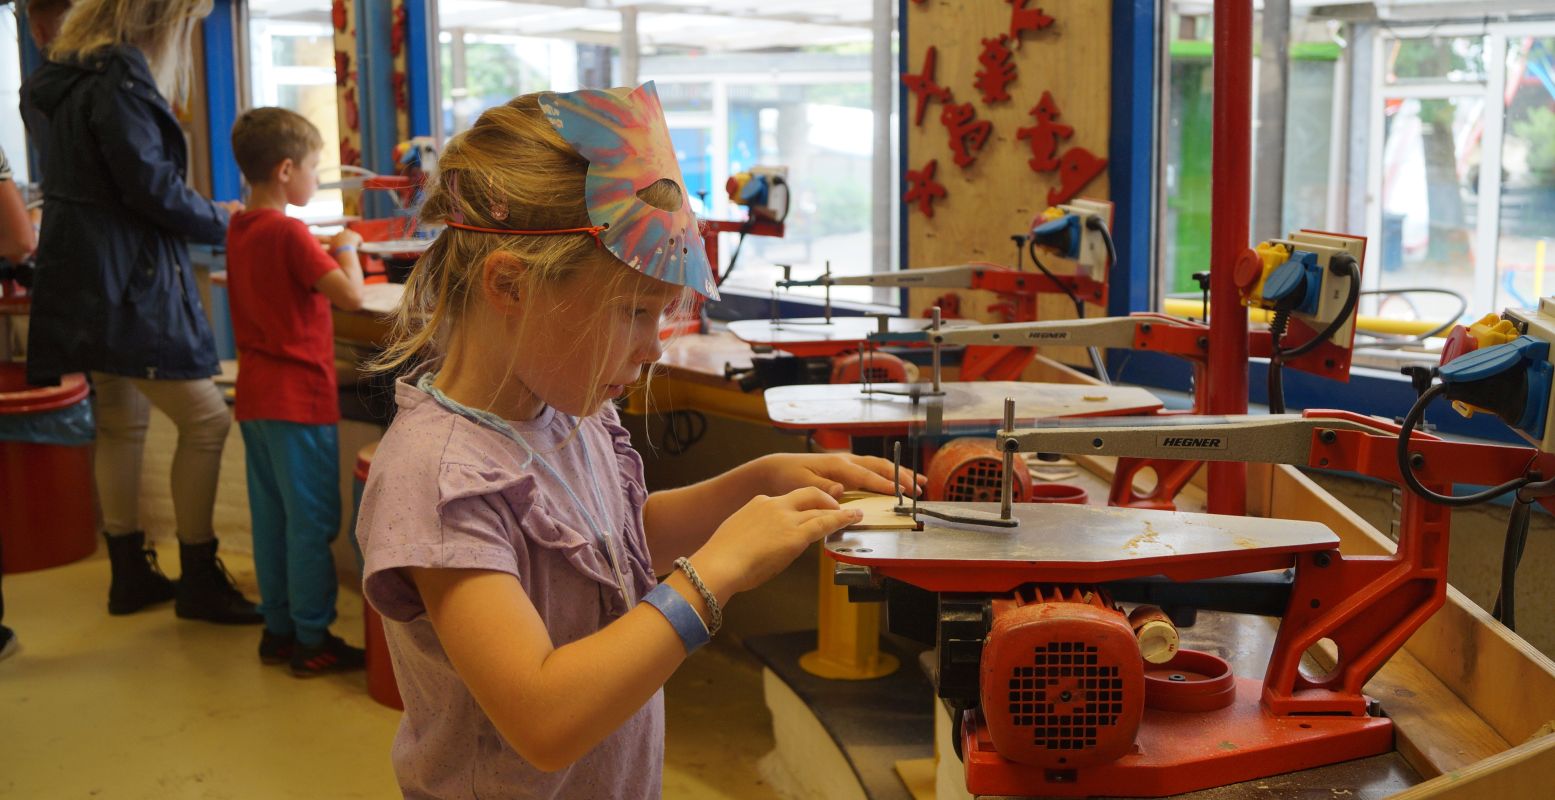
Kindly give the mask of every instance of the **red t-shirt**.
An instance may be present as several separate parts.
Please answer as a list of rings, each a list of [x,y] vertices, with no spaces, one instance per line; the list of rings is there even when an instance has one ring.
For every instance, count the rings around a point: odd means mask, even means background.
[[[229,224],[227,244],[228,289],[239,363],[235,411],[236,420],[277,420],[308,424],[334,424],[340,419],[334,356],[334,334],[329,300],[314,289],[315,283],[338,266],[300,220],[273,209],[256,209],[237,214]]]

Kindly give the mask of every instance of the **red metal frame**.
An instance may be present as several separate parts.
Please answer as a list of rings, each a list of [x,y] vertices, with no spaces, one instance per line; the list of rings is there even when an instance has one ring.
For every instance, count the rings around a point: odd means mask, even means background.
[[[1174,499],[1198,471],[1203,462],[1124,457],[1118,459],[1109,495],[1109,506],[1175,510]],[[1213,326],[1166,315],[1146,312],[1130,315],[1138,320],[1132,350],[1164,352],[1193,362],[1195,395],[1193,413],[1206,413],[1210,405],[1208,395],[1209,337]],[[1286,363],[1286,367],[1343,382],[1348,381],[1352,355],[1350,350],[1325,341],[1313,350]],[[1272,338],[1268,330],[1253,330],[1248,333],[1248,351],[1252,357],[1268,358],[1272,351]],[[1150,491],[1141,493],[1134,488],[1134,479],[1145,469],[1153,470],[1157,480]],[[1293,320],[1287,335],[1298,341],[1307,341],[1318,332]]]
[[[1105,306],[1108,295],[1107,284],[1082,275],[1067,275],[1050,278],[1039,272],[1014,271],[1006,267],[991,265],[988,269],[973,271],[971,288],[990,291],[1000,295],[1000,301],[989,306],[989,310],[1000,314],[1004,322],[1034,321],[1038,319],[1037,302],[1039,294],[1073,294],[1086,302]],[[963,349],[960,373],[962,381],[1017,381],[1036,356],[1037,348],[973,345]]]
[[[1294,565],[1296,581],[1262,682],[1239,679],[1237,700],[1224,710],[1195,714],[1146,712],[1139,736],[1139,751],[1104,767],[1077,771],[1054,784],[1047,771],[998,758],[978,718],[968,717],[963,732],[970,791],[989,794],[1104,795],[1162,796],[1381,753],[1392,747],[1391,720],[1369,715],[1363,686],[1445,601],[1450,510],[1404,491],[1398,549],[1388,556],[1349,556],[1333,551],[1260,551],[1082,565],[967,562],[883,562],[863,556],[831,553],[837,560],[868,565],[881,574],[936,591],[1003,593],[1025,582],[1095,582],[1156,574],[1184,580]],[[1423,486],[1445,493],[1456,483],[1498,484],[1531,472],[1555,476],[1555,456],[1523,447],[1442,440],[1416,431],[1410,449],[1422,458],[1414,472]],[[1373,430],[1318,429],[1313,432],[1307,466],[1351,471],[1402,485],[1396,458],[1398,425],[1345,411],[1307,411],[1304,417],[1361,423]],[[1325,638],[1337,644],[1338,662],[1326,676],[1309,676],[1299,669],[1303,653]],[[1226,740],[1239,743],[1234,749],[1220,747]]]
[[[1214,10],[1213,106],[1211,252],[1209,366],[1206,376],[1205,413],[1238,414],[1247,412],[1248,380],[1247,309],[1241,305],[1233,271],[1238,257],[1249,246],[1250,234],[1253,9],[1251,0],[1216,0]],[[1245,512],[1246,465],[1214,462],[1209,468],[1208,511],[1239,515]]]

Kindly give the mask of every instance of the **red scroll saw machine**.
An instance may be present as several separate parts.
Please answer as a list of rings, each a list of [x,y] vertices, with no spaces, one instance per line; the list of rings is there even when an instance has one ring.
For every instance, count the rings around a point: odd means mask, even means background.
[[[1111,202],[1079,199],[1047,209],[1036,216],[1027,232],[1011,238],[1027,249],[1038,272],[981,262],[859,275],[835,276],[830,269],[815,279],[793,279],[791,266],[779,265],[785,277],[775,284],[771,318],[730,322],[730,331],[764,355],[747,380],[751,386],[825,382],[848,383],[861,381],[866,338],[877,330],[875,320],[864,317],[832,315],[831,291],[834,286],[857,286],[991,291],[999,300],[989,308],[1009,323],[1036,320],[1038,297],[1045,294],[1065,295],[1074,302],[1080,317],[1085,303],[1106,305],[1108,274],[1116,258],[1110,231],[1113,210]],[[967,347],[962,354],[960,377],[962,381],[1016,381],[1035,355],[1033,346],[978,346]],[[779,318],[776,289],[820,286],[824,291],[822,318]],[[904,361],[888,353],[876,353],[869,364],[874,382],[911,382],[913,371]],[[880,329],[903,333],[924,331],[932,324],[925,319],[887,318]],[[955,321],[960,301],[953,293],[936,300],[934,314]],[[1064,274],[1047,269],[1037,255],[1039,248],[1074,265],[1072,273]],[[762,364],[772,349],[791,354],[798,363],[781,367]],[[1099,354],[1092,350],[1093,364],[1105,381]]]
[[[1269,328],[1248,331],[1249,355],[1270,359],[1270,406],[1283,412],[1282,370],[1287,367],[1334,380],[1348,381],[1366,240],[1361,237],[1302,230],[1247,251],[1235,266],[1241,304],[1275,311],[1275,323]],[[1012,322],[907,331],[895,329],[870,334],[869,345],[959,345],[971,350],[1004,351],[1024,368],[1039,346],[1071,345],[1164,353],[1188,360],[1193,366],[1194,411],[1206,409],[1209,327],[1205,322],[1151,312],[1143,312],[1121,317]],[[1109,496],[1110,505],[1173,510],[1175,497],[1200,469],[1201,460],[1120,458]],[[1135,477],[1148,468],[1156,474],[1154,486],[1146,493],[1135,488]]]
[[[894,530],[848,530],[829,536],[824,547],[839,564],[837,582],[862,589],[904,583],[937,597],[935,688],[953,711],[968,790],[977,795],[1154,797],[1198,790],[1388,752],[1393,746],[1392,723],[1362,690],[1367,681],[1445,601],[1450,507],[1516,493],[1497,617],[1512,625],[1511,588],[1532,502],[1551,504],[1555,484],[1555,413],[1552,409],[1550,344],[1555,341],[1555,297],[1534,314],[1507,312],[1499,335],[1458,336],[1461,344],[1442,366],[1413,373],[1420,398],[1400,424],[1339,410],[1282,415],[1073,420],[1016,431],[1012,401],[996,441],[1006,461],[1000,503],[925,503],[896,498]],[[1333,533],[1318,523],[1142,509],[1010,503],[1012,462],[1017,452],[1113,455],[1301,465],[1362,473],[1405,487],[1397,551],[1389,556],[1346,556]],[[1150,601],[1282,617],[1264,678],[1239,677],[1216,655],[1147,644],[1117,603],[1148,596]],[[1442,395],[1462,409],[1495,412],[1533,447],[1447,441],[1417,430],[1427,405]],[[1302,671],[1302,655],[1325,638],[1337,645],[1337,664],[1324,676]],[[1449,491],[1460,481],[1493,488],[1455,497]]]

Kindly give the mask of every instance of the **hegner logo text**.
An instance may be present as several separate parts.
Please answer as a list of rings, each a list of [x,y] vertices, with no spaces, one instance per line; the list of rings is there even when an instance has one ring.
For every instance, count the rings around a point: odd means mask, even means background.
[[[1158,446],[1173,448],[1211,449],[1225,449],[1224,439],[1220,437],[1194,437],[1164,436],[1158,438]]]

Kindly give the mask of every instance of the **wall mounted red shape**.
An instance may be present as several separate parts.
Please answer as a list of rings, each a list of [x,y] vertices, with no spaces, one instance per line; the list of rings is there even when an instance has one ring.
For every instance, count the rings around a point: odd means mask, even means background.
[[[930,100],[937,100],[943,103],[949,103],[952,98],[951,90],[938,85],[935,80],[937,49],[934,45],[926,50],[922,71],[918,74],[902,74],[901,81],[916,98],[914,125],[921,127],[927,105]]]
[[[983,49],[978,58],[981,67],[976,73],[975,85],[980,92],[982,101],[987,104],[1007,101],[1011,98],[1006,86],[1017,79],[1017,66],[1012,60],[1013,53],[1009,47],[1010,37],[1004,33],[996,38],[990,39],[982,39]]]
[[[1074,147],[1059,155],[1059,142],[1071,138],[1075,129],[1057,121],[1061,112],[1050,92],[1044,92],[1040,102],[1028,112],[1038,121],[1034,126],[1017,129],[1017,138],[1028,140],[1032,151],[1028,164],[1034,172],[1058,172],[1059,186],[1048,190],[1047,201],[1050,206],[1068,201],[1106,168],[1107,160],[1096,156],[1084,148]]]
[[[922,170],[908,170],[904,176],[909,188],[902,197],[902,202],[910,206],[916,203],[917,210],[930,219],[934,216],[934,200],[946,198],[947,194],[945,187],[934,179],[937,168],[937,158],[928,162]]]
[[[947,103],[941,113],[941,121],[946,127],[949,134],[949,145],[954,155],[954,162],[964,169],[972,163],[986,143],[992,131],[992,123],[986,120],[976,120],[976,111],[971,103],[954,104]]]
[[[1030,9],[1026,8],[1032,0],[1004,0],[1012,5],[1011,21],[1008,37],[1018,48],[1020,43],[1020,34],[1024,32],[1035,32],[1048,28],[1055,22],[1054,18],[1045,14],[1041,8]]]

